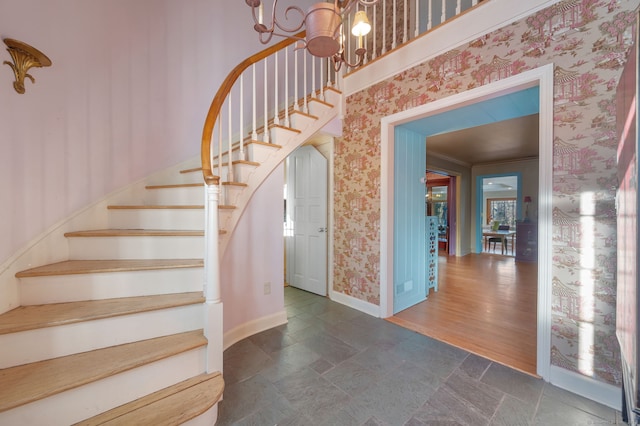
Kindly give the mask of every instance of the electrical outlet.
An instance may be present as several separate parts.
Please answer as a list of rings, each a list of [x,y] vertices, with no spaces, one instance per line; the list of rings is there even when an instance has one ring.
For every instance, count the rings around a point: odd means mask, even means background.
[[[266,282],[265,284],[264,282],[264,295],[267,295],[271,294],[271,284],[270,282]]]

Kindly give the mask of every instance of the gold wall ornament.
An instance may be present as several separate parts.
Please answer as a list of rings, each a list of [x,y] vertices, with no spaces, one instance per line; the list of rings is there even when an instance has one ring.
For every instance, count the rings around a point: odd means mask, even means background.
[[[25,77],[29,78],[35,84],[35,78],[27,73],[30,68],[35,67],[47,67],[52,64],[51,60],[41,52],[28,44],[10,38],[6,38],[2,41],[8,46],[7,50],[13,59],[13,63],[6,61],[3,62],[11,67],[15,76],[15,80],[13,86],[16,91],[21,94],[25,93],[24,81]]]

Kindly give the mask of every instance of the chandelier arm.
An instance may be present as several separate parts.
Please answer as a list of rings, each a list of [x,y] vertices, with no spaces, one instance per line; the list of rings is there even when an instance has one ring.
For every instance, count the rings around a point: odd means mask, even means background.
[[[332,58],[334,65],[334,69],[337,73],[339,71],[343,63],[344,63],[346,67],[351,68],[355,68],[359,67],[363,64],[365,53],[366,55],[366,49],[362,48],[358,48],[354,53],[355,53],[358,59],[356,63],[352,64],[353,63],[348,62],[345,56],[344,49],[340,52],[333,56]]]
[[[292,11],[297,12],[300,16],[300,23],[296,26],[287,27],[287,26],[281,23],[276,20],[275,9],[276,4],[277,0],[274,2],[273,17],[273,23],[276,27],[285,32],[297,32],[301,30],[305,23],[305,13],[300,7],[296,6],[290,6],[285,9],[285,21],[290,21],[289,14]]]

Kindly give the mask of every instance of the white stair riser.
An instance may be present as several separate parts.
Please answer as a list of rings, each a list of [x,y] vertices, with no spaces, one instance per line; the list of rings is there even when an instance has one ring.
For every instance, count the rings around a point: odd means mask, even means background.
[[[248,180],[251,173],[258,167],[250,164],[236,164],[232,166],[233,174],[233,181],[240,183],[246,183]],[[214,175],[217,175],[221,177],[221,181],[231,181],[228,177],[227,170],[227,166],[222,166],[222,173],[220,174],[217,173],[218,167],[216,166],[213,170]]]
[[[199,374],[205,373],[205,354],[203,348],[199,348],[161,360],[93,382],[5,412],[0,413],[0,425],[33,425],[64,426],[75,423],[162,389]]]
[[[169,230],[173,229],[184,230],[202,230],[204,226],[204,209],[113,209],[109,211],[109,227],[116,229],[154,229]]]
[[[196,187],[159,188],[147,189],[145,193],[144,203],[150,205],[193,205],[202,204],[205,196],[204,182],[202,186]]]
[[[204,238],[200,236],[116,236],[112,237],[68,237],[70,258],[76,260],[141,259],[202,259],[204,255]]]
[[[342,95],[339,93],[333,90],[325,90],[324,93],[325,98],[324,101],[330,104],[334,105],[338,105],[341,103],[341,99]]]
[[[89,300],[95,300],[163,294],[203,291],[204,267],[193,267],[153,270],[146,270],[49,276],[24,278],[20,279],[20,297],[23,305],[37,305],[51,303],[59,303]]]
[[[178,333],[201,329],[203,325],[203,304],[191,305],[96,320],[0,335],[0,347],[13,349],[9,351],[1,351],[0,356],[0,369],[93,350]]]
[[[316,119],[307,115],[299,113],[295,113],[291,115],[291,123],[292,127],[296,129],[301,130],[305,129],[308,125],[312,124]]]
[[[249,161],[252,161],[261,163],[267,160],[271,154],[280,148],[273,146],[269,146],[253,143],[255,144],[249,144],[246,148]],[[272,139],[270,143],[276,143],[273,136],[277,133],[273,131],[281,129],[274,128],[271,132]]]
[[[272,127],[270,133],[271,131],[271,143],[283,146],[287,146],[290,141],[295,138],[299,135],[299,133],[286,128],[276,127]],[[269,156],[265,156],[262,160],[253,160],[263,163],[267,160]]]
[[[311,100],[308,102],[309,112],[311,115],[318,116],[322,115],[326,112],[331,109],[331,107],[321,102]]]
[[[198,170],[199,171],[193,171],[185,173],[179,173],[176,177],[171,179],[171,182],[175,184],[201,183],[204,184],[204,180],[203,176],[202,171]]]

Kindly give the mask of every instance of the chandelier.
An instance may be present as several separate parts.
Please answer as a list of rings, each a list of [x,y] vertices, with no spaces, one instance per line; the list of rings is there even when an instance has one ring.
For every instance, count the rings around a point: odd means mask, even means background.
[[[245,0],[247,5],[251,7],[255,30],[259,35],[260,43],[268,44],[274,35],[299,40],[299,48],[306,48],[311,55],[322,58],[332,58],[335,70],[339,70],[342,64],[352,68],[362,65],[366,50],[363,45],[363,37],[370,32],[371,26],[364,10],[358,10],[355,15],[351,33],[359,39],[355,53],[357,59],[356,63],[349,63],[346,59],[343,30],[343,20],[356,5],[371,6],[376,4],[380,0],[348,0],[329,2],[319,2],[310,7],[306,14],[299,6],[289,6],[284,11],[284,22],[280,22],[276,17],[278,0],[274,0],[272,10],[272,19],[270,25],[265,25],[263,17],[263,0]],[[306,38],[301,38],[292,34],[299,32],[304,27],[306,31]]]

